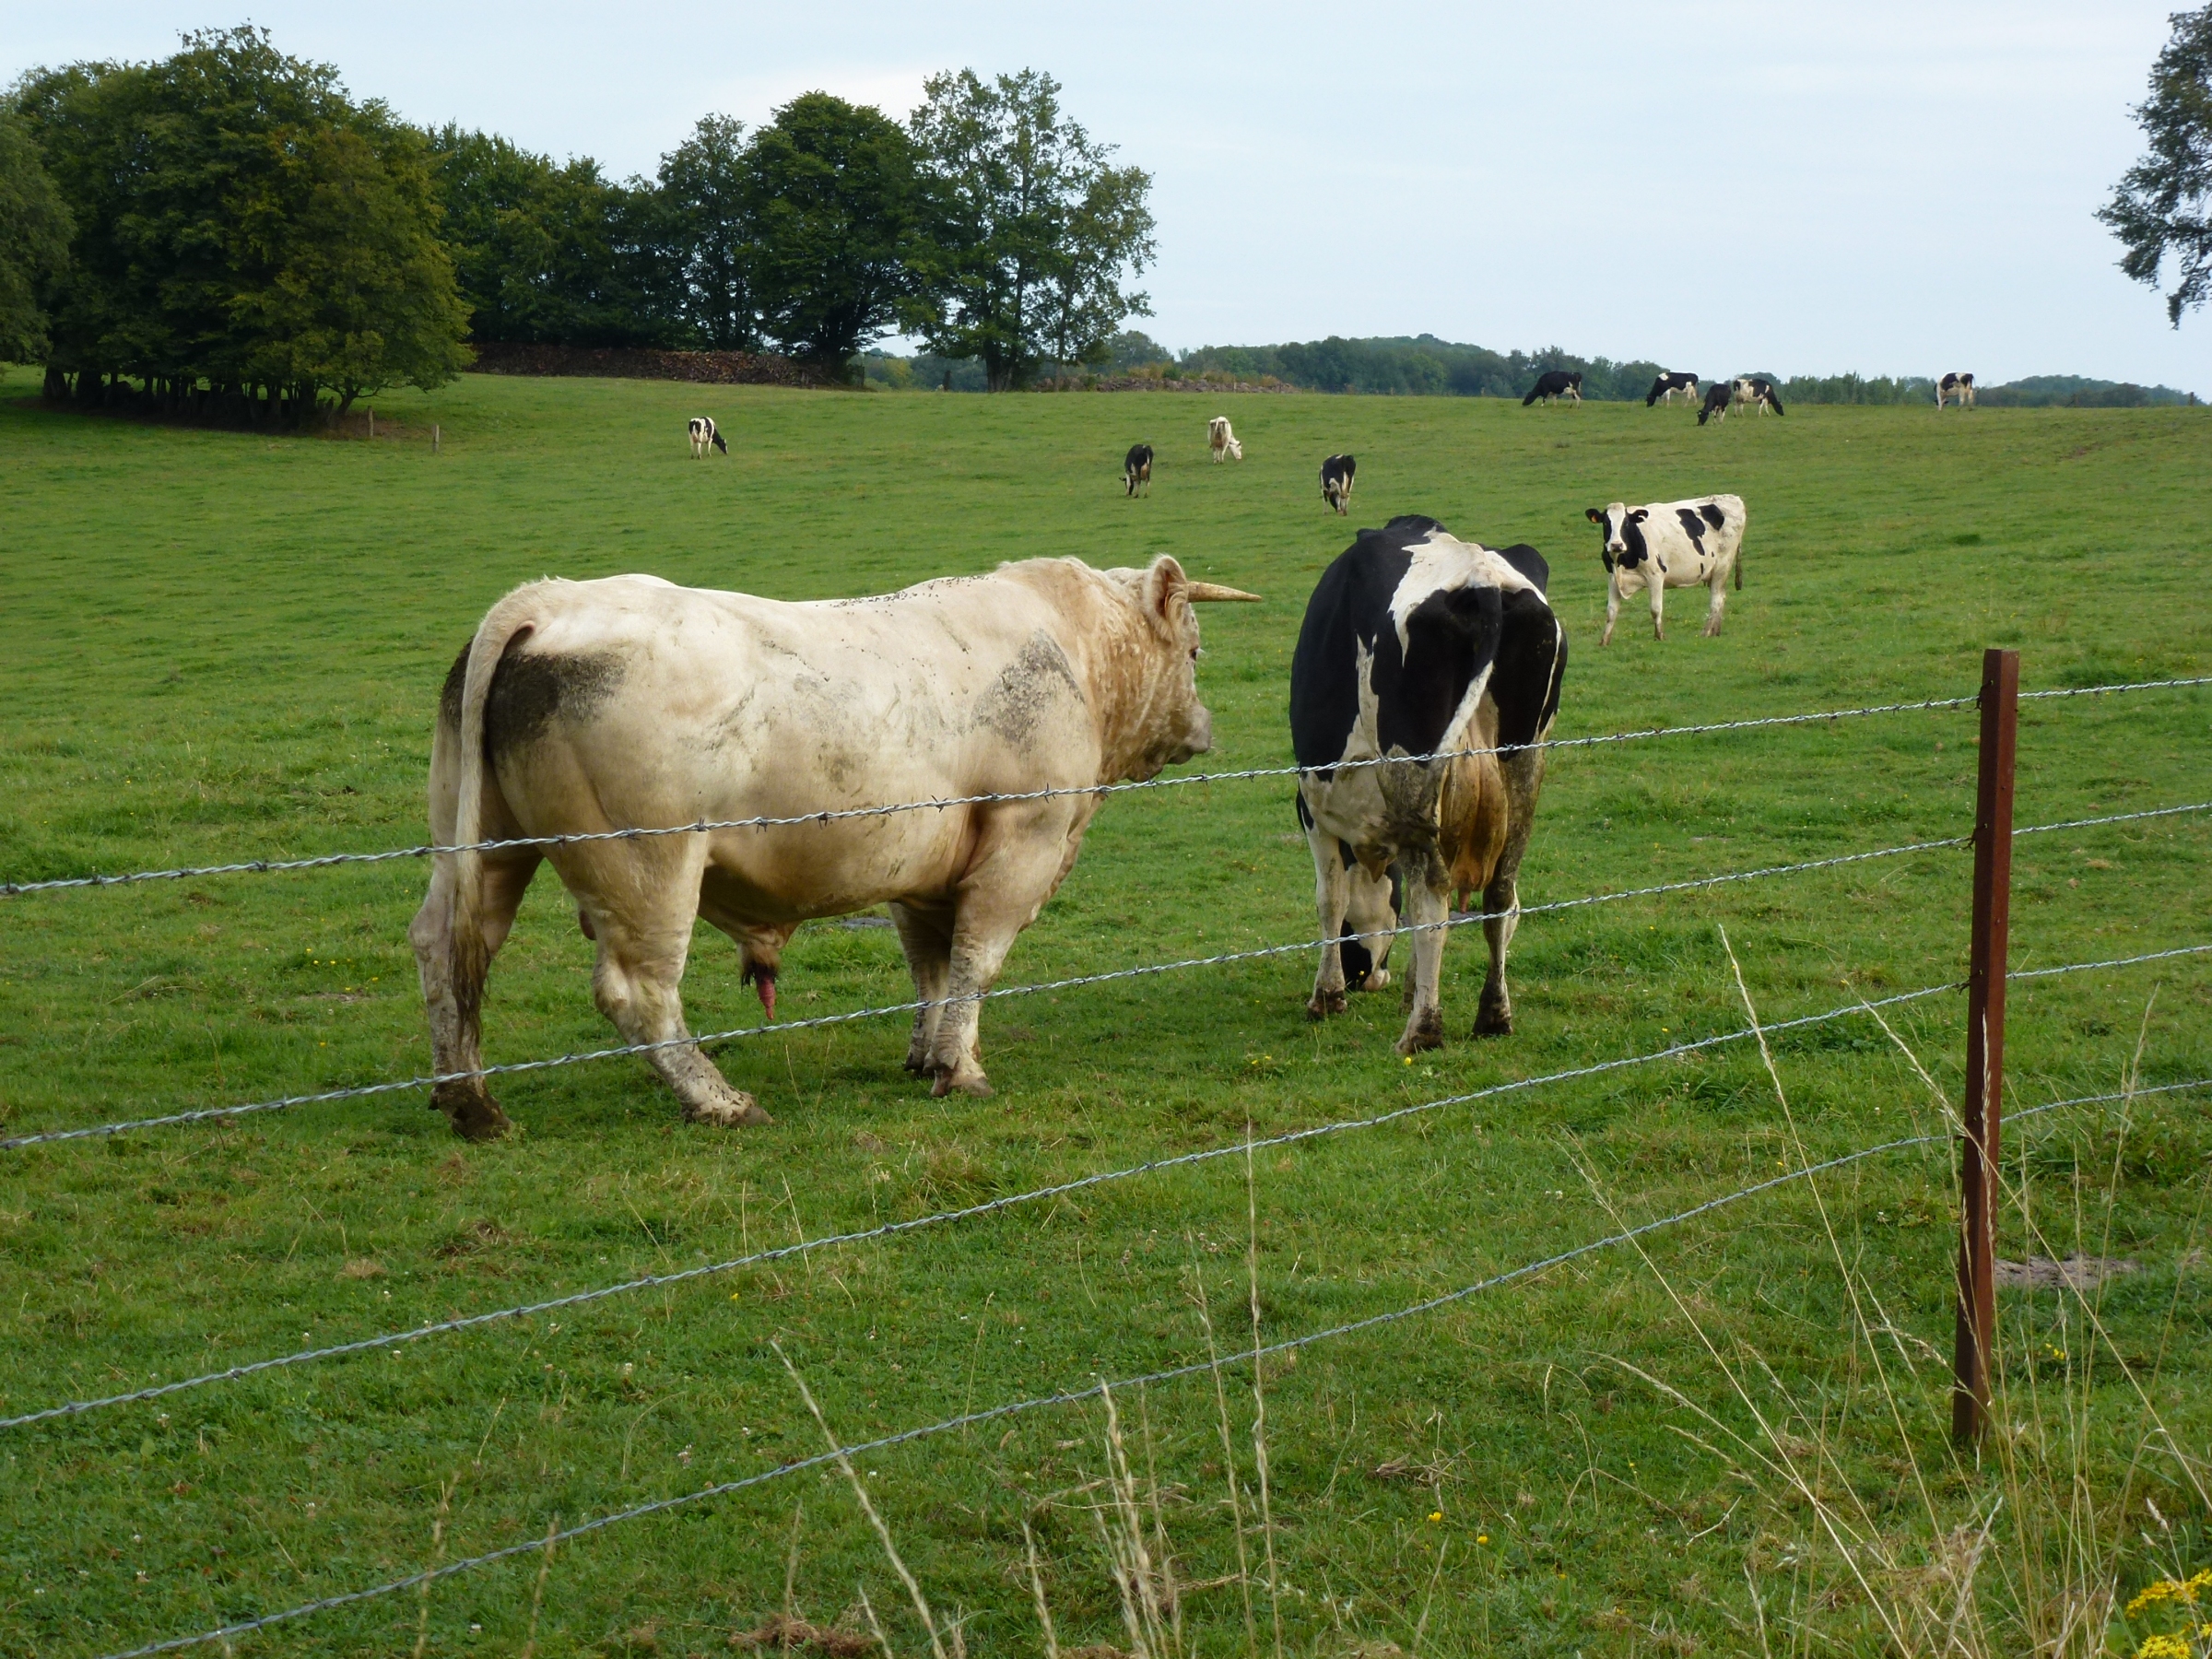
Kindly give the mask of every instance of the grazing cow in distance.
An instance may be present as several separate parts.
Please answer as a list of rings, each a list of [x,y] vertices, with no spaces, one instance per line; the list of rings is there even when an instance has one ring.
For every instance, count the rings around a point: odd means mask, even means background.
[[[1154,453],[1148,444],[1138,443],[1130,448],[1124,458],[1125,496],[1133,497],[1148,492]]]
[[[1747,515],[1741,498],[1726,494],[1633,507],[1620,502],[1586,510],[1586,518],[1602,528],[1601,559],[1609,576],[1606,618],[1600,646],[1610,643],[1624,594],[1647,589],[1655,638],[1663,640],[1663,595],[1665,588],[1707,585],[1711,595],[1704,634],[1712,638],[1721,630],[1726,581],[1733,575],[1735,587],[1741,589],[1740,549]]]
[[[1936,388],[1936,401],[1939,411],[1945,406],[1947,397],[1962,407],[1973,407],[1975,401],[1975,382],[1972,373],[1946,372],[1938,382]]]
[[[1241,444],[1232,432],[1230,418],[1218,415],[1209,421],[1208,442],[1212,461],[1217,464],[1229,460],[1242,461],[1243,455]]]
[[[1512,1015],[1504,966],[1519,914],[1516,877],[1531,831],[1545,768],[1543,740],[1556,713],[1567,655],[1566,637],[1547,601],[1547,564],[1532,547],[1498,551],[1455,538],[1432,519],[1408,515],[1363,532],[1322,576],[1305,613],[1291,667],[1290,721],[1299,776],[1298,811],[1313,857],[1323,948],[1308,1014],[1317,1019],[1346,1008],[1348,955],[1365,984],[1377,985],[1394,924],[1393,880],[1411,928],[1406,1026],[1395,1047],[1404,1055],[1441,1045],[1441,969],[1451,892],[1481,892],[1489,959],[1475,1034],[1510,1033]]]
[[[1726,382],[1714,382],[1707,388],[1698,418],[1698,424],[1704,425],[1710,418],[1725,419],[1733,396],[1733,385]]]
[[[727,445],[717,430],[715,423],[711,417],[694,417],[688,422],[688,429],[692,454],[695,459],[703,458],[710,445],[713,450],[725,455],[728,453]]]
[[[1740,377],[1732,382],[1730,390],[1735,403],[1754,407],[1762,416],[1771,409],[1779,417],[1786,414],[1773,382],[1763,377]]]
[[[1541,399],[1548,404],[1555,398],[1570,398],[1578,403],[1582,400],[1580,389],[1583,378],[1582,371],[1553,371],[1542,374],[1524,400],[1524,407],[1529,406]]]
[[[1680,390],[1690,399],[1696,399],[1700,382],[1695,374],[1664,371],[1654,381],[1646,399],[1647,409],[1664,398],[1670,406],[1676,393]]]
[[[494,604],[447,677],[433,741],[429,791],[432,836],[441,846],[582,835],[582,841],[436,853],[429,893],[411,928],[440,1074],[478,1072],[485,978],[541,861],[552,863],[596,949],[594,998],[628,1043],[641,1044],[691,1120],[732,1126],[768,1121],[689,1038],[679,993],[698,917],[732,937],[770,1012],[782,950],[803,922],[889,905],[920,1002],[906,1065],[935,1079],[934,1092],[990,1093],[976,1045],[979,1006],[1014,944],[1071,869],[1106,781],[1146,778],[1212,747],[1212,724],[1194,682],[1201,639],[1194,604],[1256,596],[1191,579],[1164,554],[1142,569],[1095,570],[1072,558],[1039,558],[877,596],[805,604],[680,587],[650,576],[528,582]],[[440,1081],[431,1099],[462,1135],[483,1139],[509,1127],[479,1075]],[[597,840],[611,830],[760,818],[793,819],[781,825]],[[834,815],[848,808],[1009,794],[921,811]]]
[[[1348,500],[1353,490],[1356,475],[1356,460],[1351,454],[1345,453],[1329,455],[1322,465],[1320,477],[1322,497],[1341,515],[1348,515]]]

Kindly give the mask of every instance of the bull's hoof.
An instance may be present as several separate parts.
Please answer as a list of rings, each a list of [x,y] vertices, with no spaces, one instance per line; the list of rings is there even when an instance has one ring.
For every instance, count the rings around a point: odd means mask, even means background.
[[[939,1071],[932,1088],[933,1098],[941,1098],[956,1090],[976,1098],[989,1098],[995,1094],[985,1075],[978,1069],[962,1073],[955,1071]]]
[[[748,1093],[732,1090],[726,1100],[687,1105],[684,1113],[686,1121],[723,1127],[761,1126],[772,1124],[774,1120]]]
[[[1347,993],[1342,988],[1326,992],[1317,990],[1307,1003],[1307,1012],[1310,1019],[1320,1020],[1345,1012],[1347,1006]]]
[[[433,1088],[431,1105],[445,1113],[454,1132],[471,1141],[481,1142],[498,1139],[510,1132],[513,1126],[494,1098],[478,1084],[472,1088],[467,1082],[440,1084]]]
[[[1410,1027],[1394,1046],[1400,1055],[1409,1057],[1418,1053],[1440,1049],[1445,1044],[1440,1009],[1429,1009]]]

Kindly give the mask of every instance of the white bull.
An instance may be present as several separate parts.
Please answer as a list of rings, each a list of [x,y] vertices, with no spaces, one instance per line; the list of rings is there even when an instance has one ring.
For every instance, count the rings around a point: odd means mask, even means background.
[[[649,576],[531,582],[496,603],[446,682],[429,769],[430,829],[439,844],[571,835],[1091,785],[1147,776],[1211,747],[1211,721],[1194,685],[1199,630],[1192,602],[1256,596],[1191,580],[1164,555],[1145,570],[1096,571],[1073,559],[1039,559],[870,598],[797,604],[677,586]],[[596,947],[594,999],[629,1043],[663,1044],[647,1054],[693,1120],[730,1124],[768,1121],[688,1038],[678,993],[697,914],[735,939],[771,1015],[781,950],[800,923],[889,903],[921,1002],[906,1064],[946,1091],[990,1092],[977,1048],[978,1005],[1013,945],[1070,870],[1100,797],[1078,794],[812,822],[441,854],[412,928],[439,1074],[477,1071],[484,980],[540,860],[551,861]],[[508,1122],[478,1076],[439,1084],[432,1100],[472,1139],[500,1134]]]

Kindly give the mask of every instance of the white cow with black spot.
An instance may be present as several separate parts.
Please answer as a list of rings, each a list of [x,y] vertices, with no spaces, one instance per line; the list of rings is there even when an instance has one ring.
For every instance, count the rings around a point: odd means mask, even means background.
[[[1241,462],[1243,457],[1241,443],[1233,433],[1229,417],[1216,416],[1209,422],[1208,444],[1212,461],[1217,464],[1230,460]]]
[[[694,417],[687,424],[693,459],[702,459],[709,448],[726,455],[728,452],[726,443],[718,432],[715,423],[711,417]]]
[[[1600,646],[1610,643],[1624,594],[1648,591],[1654,637],[1663,641],[1663,597],[1665,588],[1706,585],[1711,599],[1704,634],[1710,638],[1720,632],[1724,606],[1724,589],[1732,574],[1735,587],[1741,589],[1740,548],[1747,522],[1746,503],[1735,495],[1721,494],[1678,501],[1633,506],[1619,502],[1586,510],[1586,517],[1603,531],[1601,557],[1609,576],[1606,618]]]

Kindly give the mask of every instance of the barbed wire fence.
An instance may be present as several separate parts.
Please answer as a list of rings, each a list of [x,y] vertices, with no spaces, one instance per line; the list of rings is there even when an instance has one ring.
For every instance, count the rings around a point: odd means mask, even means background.
[[[1077,1405],[1116,1391],[1148,1388],[1254,1362],[1430,1314],[1578,1260],[1650,1236],[1761,1194],[1884,1154],[1949,1142],[1956,1132],[1948,1130],[1888,1140],[1802,1167],[1432,1296],[1388,1311],[1226,1354],[1012,1401],[796,1459],[747,1476],[624,1508],[546,1535],[278,1611],[110,1653],[105,1659],[141,1659],[216,1642],[225,1643],[269,1628],[398,1594],[519,1557],[533,1556],[621,1524],[735,1494],[858,1456],[888,1451],[945,1434],[1041,1410]],[[2069,1108],[2212,1088],[2212,1076],[2171,1084],[2051,1101],[2013,1114],[2016,1120]],[[1248,1145],[1241,1142],[1221,1154],[1243,1154]],[[1249,1142],[1253,1149],[1279,1143],[1271,1139]]]
[[[19,1429],[313,1362],[385,1349],[788,1258],[955,1224],[1110,1183],[1300,1141],[1349,1134],[1453,1106],[1616,1071],[1754,1037],[1754,1027],[1343,1120],[1107,1171],[955,1209],[330,1346],[259,1359],[146,1388],[46,1406],[0,1419],[0,1430]],[[112,1659],[130,1659],[218,1641],[419,1586],[636,1519],[734,1493],[852,1455],[888,1449],[968,1426],[1096,1397],[1108,1389],[1165,1383],[1210,1369],[1212,1359],[1004,1404],[589,1520],[564,1531],[299,1606],[135,1647]],[[1286,767],[914,802],[806,814],[325,855],[0,884],[0,897],[231,874],[291,872],[463,853],[557,848],[572,842],[814,824],[977,805],[1296,776],[1301,769]],[[0,1138],[3,1150],[430,1087],[439,1082],[532,1071],[690,1044],[718,1042],[915,1011],[928,1005],[912,1002],[792,1021],[250,1102]],[[1416,1317],[1865,1158],[1954,1139],[1955,1127],[1858,1149],[1737,1190],[1416,1303],[1223,1357],[1218,1363],[1237,1365]],[[1519,915],[1536,915],[1971,845],[1974,836],[1955,836],[1520,907]],[[1544,748],[1568,748],[1978,705],[1982,697],[1943,698],[1546,742]],[[959,1001],[1032,994],[1310,951],[1323,942],[1302,940],[982,992]],[[2212,952],[2209,942],[2000,973],[2006,982],[2109,970]],[[2010,830],[2009,835],[2034,835],[2212,811],[2212,801],[2073,818]],[[1768,1033],[1806,1027],[1961,989],[1950,982],[1763,1026]],[[2018,693],[2020,700],[2092,696],[2212,684],[2212,676]],[[2212,1087],[2212,1078],[2050,1101],[2012,1117]],[[1420,763],[1504,750],[1471,749],[1350,761],[1350,766]],[[1496,918],[1478,912],[1431,925],[1454,928]]]

